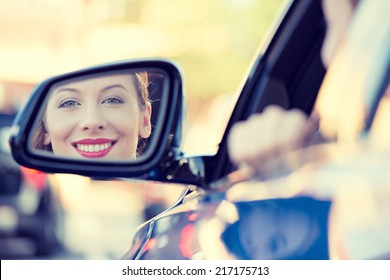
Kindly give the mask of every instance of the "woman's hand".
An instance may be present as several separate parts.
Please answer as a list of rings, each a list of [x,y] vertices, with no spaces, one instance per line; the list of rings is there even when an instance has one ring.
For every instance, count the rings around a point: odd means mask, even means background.
[[[285,153],[290,152],[301,147],[309,135],[313,135],[314,129],[313,122],[309,121],[307,117],[302,111],[295,109],[287,111],[277,106],[271,105],[266,108],[263,113],[251,116],[248,120],[235,124],[232,128],[228,138],[228,147],[230,158],[233,163],[241,167],[248,166],[260,173],[269,168],[269,161]]]

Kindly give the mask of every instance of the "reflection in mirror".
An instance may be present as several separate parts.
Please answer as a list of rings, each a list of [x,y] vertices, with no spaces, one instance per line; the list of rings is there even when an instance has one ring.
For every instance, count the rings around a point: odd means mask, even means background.
[[[328,259],[327,223],[330,206],[330,202],[324,201],[320,201],[305,197],[299,197],[287,199],[276,199],[246,202],[240,202],[235,204],[239,217],[237,221],[228,225],[222,234],[221,239],[227,248],[229,252],[239,259]]]
[[[113,71],[79,77],[65,80],[53,84],[49,89],[43,110],[36,122],[30,145],[34,151],[44,151],[56,156],[95,160],[135,160],[146,153],[154,130],[157,126],[158,110],[160,103],[165,76],[164,72],[154,69],[126,69],[128,70]]]

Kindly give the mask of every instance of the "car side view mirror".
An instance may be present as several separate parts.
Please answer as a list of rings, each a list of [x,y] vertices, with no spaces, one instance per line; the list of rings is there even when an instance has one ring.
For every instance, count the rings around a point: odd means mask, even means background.
[[[172,62],[165,60],[133,60],[118,62],[84,69],[50,78],[39,84],[33,92],[26,106],[17,117],[11,132],[10,143],[13,156],[17,162],[23,165],[49,172],[69,172],[83,175],[134,176],[144,176],[148,173],[153,173],[154,168],[173,151],[173,147],[178,146],[181,135],[182,99],[182,78],[178,67]]]

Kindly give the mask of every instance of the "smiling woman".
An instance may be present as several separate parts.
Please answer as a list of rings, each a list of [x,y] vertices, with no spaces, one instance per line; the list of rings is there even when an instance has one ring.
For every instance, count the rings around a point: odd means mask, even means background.
[[[139,72],[117,71],[98,75],[90,75],[82,78],[67,80],[51,87],[47,100],[47,104],[42,117],[38,124],[32,140],[33,147],[38,150],[51,151],[56,155],[78,158],[97,159],[134,159],[142,154],[146,147],[144,140],[150,137],[152,128],[151,123],[151,116],[152,110],[148,88],[149,84],[147,72]]]

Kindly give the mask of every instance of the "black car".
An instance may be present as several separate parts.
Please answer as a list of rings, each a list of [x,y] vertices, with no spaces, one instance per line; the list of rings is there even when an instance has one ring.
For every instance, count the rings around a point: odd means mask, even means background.
[[[176,204],[139,227],[132,245],[125,254],[124,259],[388,259],[390,250],[389,189],[388,167],[389,140],[386,126],[388,117],[387,98],[389,94],[390,38],[389,1],[363,1],[348,33],[348,40],[326,72],[320,57],[326,26],[320,0],[289,2],[266,45],[260,51],[244,84],[216,153],[211,155],[186,156],[180,147],[184,103],[182,74],[174,62],[162,59],[134,60],[93,67],[54,77],[41,83],[16,121],[10,140],[14,157],[20,164],[48,172],[74,173],[99,178],[123,178],[158,181],[183,185],[183,194]],[[150,76],[149,85],[154,85],[154,77],[163,78],[154,88],[160,95],[157,118],[147,145],[135,159],[104,159],[105,155],[119,143],[119,139],[79,141],[70,148],[69,153],[59,156],[56,149],[47,149],[35,144],[34,140],[51,105],[58,104],[54,109],[76,112],[83,104],[74,93],[85,83],[125,74],[136,76],[144,72]],[[230,162],[226,142],[230,129],[234,124],[262,111],[272,103],[287,109],[297,108],[309,114],[318,109],[322,116],[319,134],[326,132],[321,143],[274,159],[278,167],[260,177],[248,175]],[[58,100],[57,104],[51,100],[65,91],[74,95]],[[121,105],[124,99],[109,101]],[[268,131],[258,131],[259,138]],[[95,126],[103,131],[105,124]],[[109,96],[123,96],[116,92]],[[84,132],[91,126],[84,125]],[[106,104],[106,98],[98,104]]]
[[[46,255],[55,251],[61,247],[63,226],[63,211],[56,191],[52,186],[50,181],[48,175],[41,171],[24,167],[16,163],[12,157],[8,141],[12,124],[16,114],[10,114],[2,113],[0,116],[0,218],[0,257],[5,258],[15,258],[24,257],[32,255]],[[21,243],[20,240],[27,240]],[[17,244],[26,244],[21,246]]]

